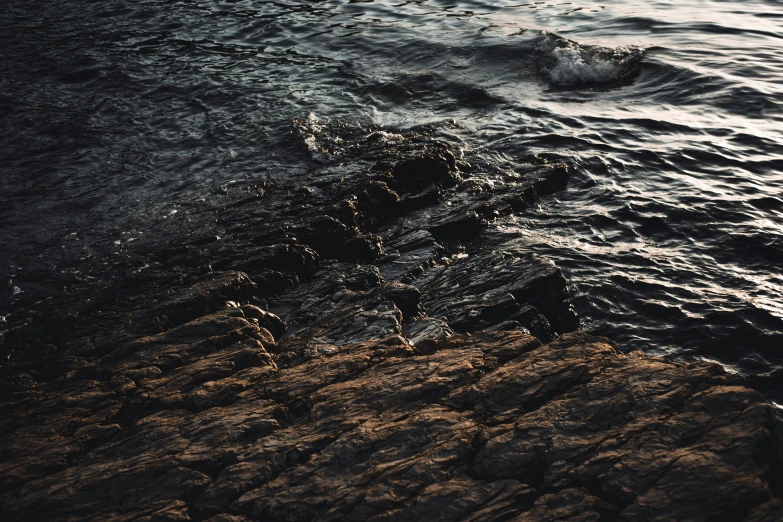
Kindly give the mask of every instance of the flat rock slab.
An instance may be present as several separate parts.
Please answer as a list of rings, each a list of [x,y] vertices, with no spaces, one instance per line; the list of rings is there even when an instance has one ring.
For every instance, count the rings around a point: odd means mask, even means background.
[[[515,331],[461,334],[417,348],[400,336],[343,346],[285,369],[275,365],[273,336],[235,309],[208,315],[164,333],[130,342],[134,347],[115,346],[114,355],[94,360],[51,382],[38,382],[26,375],[15,377],[16,393],[3,397],[1,430],[0,499],[5,520],[211,520],[218,521],[401,520],[485,521],[490,520],[780,520],[783,453],[783,415],[754,391],[733,385],[720,367],[712,364],[678,364],[637,354],[622,355],[610,341],[574,332],[545,345],[530,335]]]

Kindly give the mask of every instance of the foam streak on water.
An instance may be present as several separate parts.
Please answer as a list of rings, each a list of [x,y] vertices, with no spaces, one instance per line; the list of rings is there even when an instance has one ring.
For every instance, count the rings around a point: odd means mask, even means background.
[[[392,142],[404,129],[419,128],[446,142],[481,169],[475,175],[512,172],[531,153],[571,161],[575,168],[569,191],[543,203],[539,212],[501,222],[504,237],[547,255],[564,268],[575,294],[574,302],[588,330],[614,337],[625,349],[719,361],[741,373],[763,376],[783,367],[783,3],[759,1],[557,1],[546,3],[476,0],[461,2],[376,0],[371,2],[278,0],[192,1],[187,2],[98,0],[87,3],[65,1],[10,3],[0,15],[0,104],[4,190],[0,203],[0,275],[0,314],[12,318],[18,307],[89,284],[112,267],[144,268],[142,254],[190,231],[223,236],[213,217],[225,205],[274,183],[296,186],[298,172],[347,153],[346,143]],[[62,283],[43,284],[53,273]]]
[[[562,87],[569,87],[602,83],[619,83],[631,78],[639,73],[641,61],[644,55],[643,49],[627,46],[623,46],[613,49],[599,46],[587,47],[545,31],[543,31],[536,49],[542,56],[542,72],[546,75],[553,86]]]

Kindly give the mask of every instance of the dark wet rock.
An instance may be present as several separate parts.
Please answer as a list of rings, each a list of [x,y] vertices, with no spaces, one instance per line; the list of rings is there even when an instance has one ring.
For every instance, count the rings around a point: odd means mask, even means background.
[[[359,235],[348,240],[342,245],[336,257],[346,260],[353,260],[368,263],[375,262],[381,255],[383,251],[382,239],[378,236],[370,234]]]
[[[350,290],[363,291],[379,286],[384,281],[377,267],[373,266],[357,266],[348,270],[342,281],[343,285]]]
[[[391,232],[392,239],[388,240],[386,246],[386,256],[379,260],[379,268],[385,279],[406,281],[413,275],[419,275],[427,268],[431,266],[435,260],[443,256],[446,252],[445,248],[436,241],[432,234],[425,230],[417,230],[409,233]]]
[[[510,190],[497,192],[492,190],[486,191],[484,197],[476,197],[477,201],[471,209],[484,219],[488,220],[523,212],[532,207],[540,198],[554,194],[565,189],[570,175],[569,166],[564,163],[555,163],[538,166],[529,175],[538,177],[515,186]]]
[[[402,198],[399,205],[402,210],[407,213],[436,205],[443,197],[443,191],[438,187],[433,187],[413,195],[408,195]]]
[[[360,215],[359,218],[364,225],[368,227],[375,226],[385,218],[393,215],[397,212],[400,199],[397,193],[390,189],[386,183],[377,181],[368,183],[364,190],[357,195],[357,211]]]
[[[570,176],[569,168],[567,164],[563,163],[556,163],[545,166],[539,170],[541,177],[535,180],[532,185],[536,192],[539,196],[550,195],[560,191],[565,190]]]
[[[405,160],[396,164],[392,170],[390,183],[393,188],[399,192],[419,192],[434,184],[442,186],[453,186],[457,181],[454,155],[448,152],[437,156],[431,155],[425,155],[421,157]]]
[[[299,283],[299,277],[292,273],[273,270],[268,270],[262,269],[253,273],[251,280],[258,286],[258,295],[262,297],[270,297],[279,295],[296,287]]]
[[[449,325],[457,331],[470,332],[484,329],[512,320],[546,340],[553,338],[556,333],[573,330],[574,325],[570,320],[572,310],[566,299],[567,295],[566,283],[560,270],[550,262],[535,256],[511,252],[500,252],[468,256],[458,256],[443,266],[435,266],[413,281],[422,291],[422,302],[429,316],[445,318]]]
[[[324,354],[339,351],[344,345],[400,334],[402,329],[403,315],[399,308],[391,301],[372,291],[367,295],[339,292],[331,298],[305,303],[302,309],[293,316],[291,322],[305,327],[281,341],[279,348],[281,355],[281,364],[291,366],[306,360],[319,357]]]
[[[223,230],[220,240],[204,233],[145,258],[148,266],[112,280],[112,294],[80,309],[65,307],[47,328],[45,305],[2,323],[2,353],[39,350],[45,355],[0,371],[0,515],[9,520],[209,520],[215,522],[341,520],[597,520],[779,520],[783,477],[783,416],[754,391],[738,386],[716,365],[675,363],[621,351],[610,341],[573,331],[579,327],[562,273],[551,262],[511,244],[492,225],[507,214],[530,211],[538,199],[563,188],[569,173],[565,164],[530,163],[514,173],[458,179],[467,166],[438,144],[407,143],[410,159],[366,139],[354,168],[332,163],[303,177],[303,188],[237,201],[218,217]]]
[[[57,350],[74,337],[96,333],[111,323],[120,323],[146,309],[169,288],[185,287],[211,272],[242,271],[259,287],[253,294],[260,299],[280,296],[310,280],[322,260],[331,258],[362,263],[377,263],[386,279],[407,282],[412,273],[421,274],[437,257],[454,253],[471,241],[482,241],[483,234],[473,237],[464,231],[482,229],[513,207],[504,201],[523,191],[531,204],[539,195],[533,185],[556,167],[536,157],[526,158],[514,173],[498,172],[478,158],[471,169],[466,157],[455,158],[445,144],[416,132],[393,141],[342,133],[339,147],[343,152],[335,160],[282,183],[273,176],[258,183],[250,198],[246,192],[220,191],[225,201],[211,230],[194,230],[165,245],[133,243],[124,255],[109,265],[91,266],[87,258],[78,271],[101,276],[74,282],[64,271],[42,270],[34,276],[35,284],[69,290],[41,298],[26,290],[21,299],[30,299],[30,308],[6,315],[7,323],[0,325],[0,360],[14,365],[41,362],[53,354],[35,347],[54,346]],[[431,245],[429,255],[422,250],[418,259],[393,246],[430,229],[442,235],[439,246]],[[460,182],[460,171],[472,170],[472,182]],[[480,179],[490,180],[479,190],[468,187]],[[512,211],[529,211],[527,206]]]
[[[438,239],[451,240],[460,240],[465,241],[473,238],[481,232],[486,225],[479,215],[474,211],[456,211],[440,218],[428,225],[427,229]]]
[[[250,299],[256,289],[256,285],[244,273],[238,272],[209,273],[205,279],[173,297],[153,305],[143,319],[144,322],[154,322],[162,328],[173,327],[224,307],[227,301],[246,301]]]
[[[349,231],[346,225],[331,216],[322,216],[304,225],[299,227],[293,231],[298,239],[318,253],[322,257],[334,257],[339,249],[349,236]]]
[[[243,313],[245,318],[255,320],[259,326],[267,330],[277,339],[285,333],[287,326],[285,322],[276,315],[270,312],[263,310],[256,306],[251,304],[245,304],[240,307]]]
[[[403,336],[418,348],[424,343],[430,343],[433,341],[439,341],[447,338],[455,333],[444,320],[435,318],[424,317],[406,323],[403,328]]]
[[[759,506],[754,508],[746,518],[747,522],[769,522],[783,520],[783,501],[779,498],[774,498]]]
[[[421,293],[417,287],[396,282],[392,282],[384,286],[381,291],[382,296],[395,304],[400,310],[405,318],[408,319],[415,317],[422,311],[421,300]]]
[[[488,327],[485,331],[518,331],[523,333],[530,334],[530,332],[527,328],[523,327],[519,321],[513,320],[508,320],[501,323]]]
[[[233,259],[228,259],[223,262],[230,268],[243,271],[251,275],[271,270],[286,273],[291,273],[299,277],[307,277],[313,274],[317,267],[320,258],[317,253],[307,246],[298,244],[275,244],[240,253],[235,254]],[[217,264],[213,263],[213,267]]]
[[[295,364],[347,344],[367,341],[388,335],[410,334],[413,345],[427,339],[425,333],[437,339],[450,335],[452,331],[473,332],[496,327],[529,331],[544,341],[552,340],[557,333],[567,331],[568,324],[557,323],[561,330],[556,330],[553,322],[573,311],[567,301],[567,291],[562,274],[552,263],[535,256],[511,252],[482,254],[474,256],[458,255],[451,258],[433,259],[434,249],[441,249],[426,232],[406,236],[405,242],[391,242],[399,259],[406,263],[417,262],[416,270],[398,271],[407,274],[406,283],[394,280],[383,283],[376,269],[335,262],[324,264],[311,280],[269,304],[284,311],[282,316],[289,326],[290,334],[281,341],[279,351],[286,354],[286,365]]]
[[[544,315],[540,314],[536,314],[532,319],[526,320],[523,319],[521,324],[525,324],[525,328],[535,336],[545,342],[548,342],[554,338],[555,334],[550,323]],[[535,312],[535,308],[531,310]]]

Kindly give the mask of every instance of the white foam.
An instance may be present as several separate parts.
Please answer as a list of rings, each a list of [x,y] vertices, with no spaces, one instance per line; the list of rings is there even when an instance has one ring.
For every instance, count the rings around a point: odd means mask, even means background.
[[[324,151],[318,144],[315,135],[309,134],[304,137],[304,142],[310,153],[312,158],[317,161],[325,162],[328,158]]]
[[[542,31],[542,37],[536,49],[545,56],[543,69],[551,84],[564,87],[594,83],[604,83],[620,81],[631,75],[643,56],[643,50],[635,47],[622,46],[615,48],[581,46],[577,43]]]
[[[400,143],[404,140],[404,136],[400,134],[384,131],[376,131],[371,133],[364,138],[364,141],[376,144],[388,145]]]
[[[368,147],[376,148],[398,144],[406,140],[403,135],[383,130],[372,131],[362,137],[352,138],[346,141],[339,134],[346,130],[345,125],[338,121],[321,120],[315,114],[311,113],[306,118],[294,120],[294,124],[310,154],[314,160],[324,163],[343,157],[351,153],[364,150]]]
[[[557,61],[556,65],[549,70],[550,80],[554,85],[569,86],[578,84],[610,82],[617,78],[619,70],[616,64],[608,60],[599,59],[587,61],[579,50],[567,48],[558,48],[552,51]]]
[[[294,122],[299,131],[308,150],[312,158],[316,161],[323,162],[327,162],[331,155],[325,142],[328,137],[327,128],[327,124],[321,121],[318,116],[311,112],[305,119],[297,120]],[[336,142],[341,141],[338,136],[332,139]]]

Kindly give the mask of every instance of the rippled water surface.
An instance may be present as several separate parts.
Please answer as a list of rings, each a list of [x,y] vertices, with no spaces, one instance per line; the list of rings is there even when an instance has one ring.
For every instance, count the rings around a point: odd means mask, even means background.
[[[81,282],[102,277],[100,268],[195,228],[215,231],[214,214],[226,201],[271,179],[296,185],[297,173],[335,152],[328,122],[339,122],[358,133],[419,128],[451,143],[466,159],[509,171],[531,154],[570,160],[575,167],[568,191],[542,203],[538,212],[502,222],[504,235],[552,258],[566,271],[585,329],[615,338],[624,349],[714,360],[751,375],[766,375],[783,366],[783,5],[778,1],[628,1],[517,2],[401,0],[332,1],[59,1],[10,3],[0,15],[0,100],[3,190],[0,200],[0,271],[5,272],[0,314],[12,314],[20,305],[70,289],[41,287],[42,274],[61,273]]]

